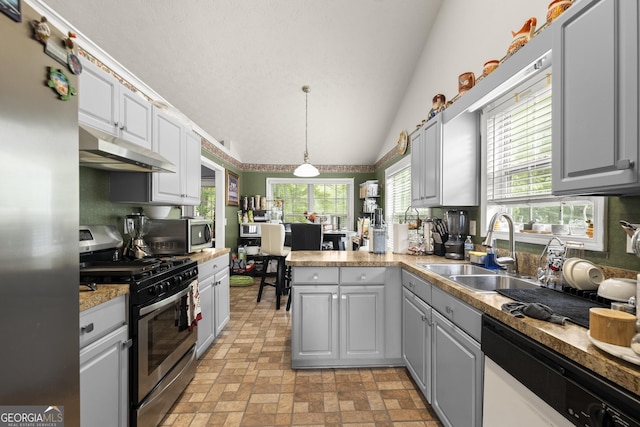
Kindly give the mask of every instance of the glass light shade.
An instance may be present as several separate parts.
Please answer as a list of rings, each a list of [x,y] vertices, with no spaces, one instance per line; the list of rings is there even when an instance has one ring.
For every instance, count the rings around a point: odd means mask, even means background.
[[[294,172],[294,175],[300,177],[314,177],[319,175],[319,172],[317,168],[310,164],[306,162],[296,168]]]

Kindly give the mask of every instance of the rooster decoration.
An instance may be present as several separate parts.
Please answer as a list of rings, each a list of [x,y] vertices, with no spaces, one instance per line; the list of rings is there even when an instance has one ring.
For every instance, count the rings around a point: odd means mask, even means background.
[[[521,29],[517,32],[512,32],[513,40],[509,46],[507,54],[511,55],[525,45],[533,36],[535,32],[536,28],[537,20],[535,17],[531,17],[526,21]]]

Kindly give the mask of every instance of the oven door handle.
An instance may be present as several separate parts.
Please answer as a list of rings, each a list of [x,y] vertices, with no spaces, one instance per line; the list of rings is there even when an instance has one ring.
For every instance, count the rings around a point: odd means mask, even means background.
[[[140,316],[143,316],[154,311],[162,308],[174,303],[186,295],[191,291],[191,283],[187,287],[187,288],[172,296],[155,303],[148,306],[142,307],[140,310]]]

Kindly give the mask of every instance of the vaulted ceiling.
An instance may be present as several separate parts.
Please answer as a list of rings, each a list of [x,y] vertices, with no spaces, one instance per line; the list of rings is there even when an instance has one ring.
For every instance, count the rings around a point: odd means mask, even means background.
[[[308,97],[308,144],[311,163],[321,165],[372,165],[386,145],[392,149],[395,141],[386,141],[391,124],[409,83],[442,0],[191,0],[178,2],[166,0],[85,0],[78,2],[63,0],[42,0],[67,21],[81,34],[96,44],[217,141],[222,141],[244,163],[271,164],[296,164],[302,161],[305,139],[305,95],[301,88],[304,84],[312,87]]]

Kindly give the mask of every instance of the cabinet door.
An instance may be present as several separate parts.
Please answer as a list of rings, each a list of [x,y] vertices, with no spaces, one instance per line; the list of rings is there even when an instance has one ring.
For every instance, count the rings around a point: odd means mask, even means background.
[[[125,344],[128,339],[128,326],[123,326],[101,339],[80,350],[80,414],[82,426],[101,427],[112,427],[117,426],[124,427],[128,426],[128,348]]]
[[[411,192],[412,206],[421,206],[421,197],[423,193],[424,177],[424,144],[423,129],[419,129],[411,136]]]
[[[201,145],[200,138],[193,132],[187,131],[185,134],[183,159],[184,167],[182,170],[183,190],[183,204],[188,205],[197,205],[200,203],[201,181]]]
[[[79,114],[79,122],[85,124],[113,135],[117,135],[118,129],[117,125],[119,114],[119,109],[118,96],[120,83],[114,77],[82,57],[80,59],[83,67],[83,71],[79,76],[79,98],[78,102]]]
[[[622,0],[592,0],[582,2],[569,9],[553,24],[553,130],[553,194],[579,194],[590,193],[613,194],[639,192],[638,119],[638,82],[639,78],[638,59],[639,22],[638,2]]]
[[[441,199],[441,156],[442,134],[442,125],[439,119],[432,119],[424,126],[423,143],[423,163],[421,166],[423,170],[423,178],[421,200],[421,206],[439,206]]]
[[[384,357],[384,285],[350,286],[341,285],[340,290],[340,359],[380,358]]]
[[[154,108],[153,121],[153,149],[158,153],[176,165],[176,173],[153,173],[153,184],[152,197],[153,201],[158,202],[174,203],[181,204],[182,200],[181,174],[183,173],[181,165],[181,154],[183,143],[184,132],[181,124],[175,122],[173,118]]]
[[[215,313],[214,304],[215,298],[213,285],[215,278],[211,276],[199,282],[200,301],[202,314],[202,320],[199,321],[197,325],[197,356],[199,359],[213,342],[215,338]]]
[[[120,119],[119,123],[120,135],[122,138],[135,143],[147,149],[152,150],[152,111],[151,104],[140,96],[130,91],[126,88],[122,86],[119,97],[120,109]]]
[[[292,289],[293,294],[291,330],[292,361],[301,361],[338,359],[338,323],[339,319],[338,306],[338,297],[339,289],[338,285],[294,285]]]
[[[230,319],[230,285],[229,274],[230,270],[228,266],[215,275],[214,288],[215,295],[214,299],[215,307],[215,336],[218,337]]]
[[[431,314],[431,308],[414,294],[407,289],[403,289],[402,339],[403,353],[403,358],[409,372],[429,403],[431,403],[431,327],[432,323]]]
[[[432,356],[432,406],[443,424],[448,427],[461,426],[478,427],[482,426],[482,399],[483,355],[479,344],[469,336],[434,310],[432,314],[433,321]]]

